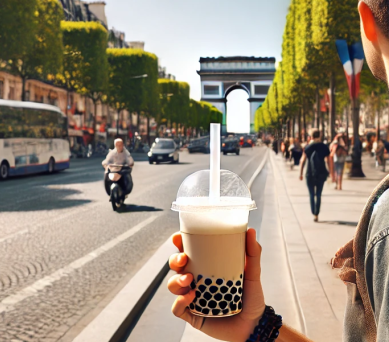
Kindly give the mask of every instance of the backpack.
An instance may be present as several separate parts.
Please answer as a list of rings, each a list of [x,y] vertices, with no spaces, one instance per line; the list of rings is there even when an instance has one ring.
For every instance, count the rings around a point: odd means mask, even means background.
[[[309,160],[311,172],[311,175],[315,180],[320,179],[325,179],[327,178],[329,174],[327,169],[325,165],[324,158],[320,158],[320,157],[317,151],[315,150],[312,154]]]

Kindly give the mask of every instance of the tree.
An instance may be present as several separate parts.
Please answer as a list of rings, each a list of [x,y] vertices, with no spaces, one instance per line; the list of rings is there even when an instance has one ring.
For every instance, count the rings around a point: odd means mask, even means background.
[[[1,16],[9,14],[11,17],[7,18],[5,22],[12,20],[18,25],[20,20],[26,19],[26,23],[21,23],[22,27],[26,29],[25,34],[30,41],[26,43],[26,47],[15,48],[15,43],[11,43],[10,40],[20,38],[20,28],[16,29],[15,33],[8,34],[6,29],[3,35],[6,46],[3,59],[3,67],[12,73],[21,77],[22,81],[22,100],[25,101],[25,88],[27,80],[33,78],[53,80],[55,74],[61,70],[63,45],[62,44],[62,35],[60,27],[60,23],[63,17],[63,11],[62,7],[57,0],[41,0],[28,2],[34,11],[33,19],[30,13],[26,8],[24,1],[18,0],[18,5],[14,11],[10,10],[14,3],[12,0],[12,5],[6,0],[4,4],[4,8],[6,13],[2,13]],[[17,41],[17,43],[23,45],[24,39]],[[16,13],[19,9],[22,13]]]
[[[68,22],[62,21],[61,26],[63,34],[64,47],[63,72],[59,77],[59,82],[65,85],[68,91],[75,91],[92,99],[94,105],[93,128],[95,135],[95,143],[97,135],[96,129],[97,117],[97,104],[108,91],[108,60],[106,50],[108,38],[108,34],[106,30],[100,23],[94,22]]]
[[[107,49],[109,65],[109,88],[107,101],[117,110],[119,115],[122,110],[126,109],[130,112],[138,112],[143,111],[146,113],[154,114],[158,112],[159,108],[158,73],[158,61],[156,55],[137,49],[114,49]]]

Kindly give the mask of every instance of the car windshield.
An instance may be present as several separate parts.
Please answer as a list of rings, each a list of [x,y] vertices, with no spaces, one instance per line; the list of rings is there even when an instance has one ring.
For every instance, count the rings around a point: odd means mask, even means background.
[[[158,149],[174,149],[174,142],[172,141],[159,141],[153,145],[153,148]]]

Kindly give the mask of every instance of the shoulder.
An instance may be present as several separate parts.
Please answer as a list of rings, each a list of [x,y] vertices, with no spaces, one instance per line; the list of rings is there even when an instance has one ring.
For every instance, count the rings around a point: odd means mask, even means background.
[[[380,197],[377,202],[374,206],[369,225],[367,239],[367,251],[372,248],[373,248],[376,243],[380,240],[388,235],[389,221],[389,190],[386,190]]]

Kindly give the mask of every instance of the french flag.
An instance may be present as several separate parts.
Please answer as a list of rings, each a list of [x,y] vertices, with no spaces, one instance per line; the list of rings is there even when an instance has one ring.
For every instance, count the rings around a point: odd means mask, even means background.
[[[350,47],[345,40],[336,40],[336,47],[341,61],[343,65],[344,70],[348,84],[350,96],[351,99],[354,99],[358,97],[360,88],[360,73],[361,73],[364,61],[364,54],[362,45],[360,42],[352,44]]]

